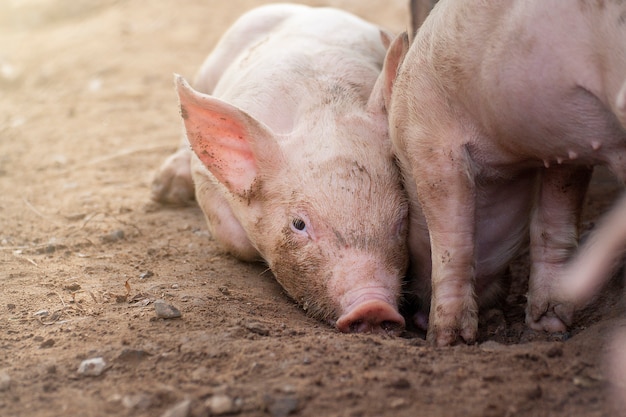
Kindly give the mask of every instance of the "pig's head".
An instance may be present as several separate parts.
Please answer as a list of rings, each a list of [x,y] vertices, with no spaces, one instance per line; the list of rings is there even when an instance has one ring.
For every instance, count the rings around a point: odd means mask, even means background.
[[[381,103],[366,107],[362,102],[360,111],[319,110],[314,118],[306,117],[297,123],[290,133],[278,136],[265,125],[242,110],[218,99],[192,90],[181,78],[177,78],[182,114],[191,146],[198,157],[224,188],[234,212],[250,240],[267,262],[276,278],[286,291],[309,315],[335,324],[343,332],[399,333],[404,328],[404,320],[398,312],[401,284],[407,265],[406,232],[407,204],[387,136],[387,129]]]

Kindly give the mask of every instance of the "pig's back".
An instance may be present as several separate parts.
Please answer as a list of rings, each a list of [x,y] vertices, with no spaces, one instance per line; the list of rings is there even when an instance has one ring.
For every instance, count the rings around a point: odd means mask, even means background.
[[[203,66],[196,81],[201,90],[236,105],[267,125],[276,133],[290,133],[299,123],[298,119],[307,116],[311,109],[328,100],[327,96],[341,94],[334,85],[354,86],[354,92],[347,92],[365,101],[369,95],[382,65],[385,49],[380,39],[379,28],[352,15],[333,8],[314,8],[296,5],[269,5],[254,10],[241,18],[225,35]]]
[[[624,150],[624,135],[606,110],[614,108],[615,94],[626,76],[626,26],[620,16],[626,16],[626,5],[619,2],[565,2],[558,0],[485,1],[481,2],[456,0],[436,8],[418,36],[419,47],[408,51],[419,64],[409,71],[423,74],[421,82],[444,91],[454,110],[481,135],[489,137],[493,151],[492,155],[485,155],[487,164],[504,164],[535,160],[546,155],[556,161],[575,154],[578,163],[606,162],[605,157],[592,149],[589,138],[601,136],[610,139],[604,145],[605,150]]]

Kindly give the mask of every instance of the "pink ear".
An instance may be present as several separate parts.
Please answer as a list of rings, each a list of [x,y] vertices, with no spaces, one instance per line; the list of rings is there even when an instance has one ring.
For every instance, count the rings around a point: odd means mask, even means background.
[[[390,32],[382,28],[379,28],[379,33],[381,41],[385,49],[388,49],[394,38],[394,35]]]
[[[258,173],[258,160],[255,155],[254,142],[273,138],[268,128],[243,111],[214,97],[200,93],[192,89],[181,76],[176,75],[175,80],[180,102],[180,107],[186,130],[187,137],[194,152],[213,175],[232,192],[238,195],[242,195],[250,189]]]
[[[407,33],[403,32],[395,38],[388,49],[382,71],[385,81],[383,87],[383,96],[386,104],[388,105],[399,66],[401,65],[409,48],[409,39]]]

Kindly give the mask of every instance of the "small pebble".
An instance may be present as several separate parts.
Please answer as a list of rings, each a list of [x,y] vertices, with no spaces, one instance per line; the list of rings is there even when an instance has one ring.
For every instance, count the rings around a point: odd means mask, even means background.
[[[191,372],[190,377],[191,375],[191,380],[195,382],[200,382],[204,381],[209,378],[210,373],[208,369],[209,368],[203,367],[205,366],[200,366]]]
[[[87,86],[87,90],[90,92],[97,92],[101,90],[102,88],[103,82],[101,78],[92,78],[89,82]]]
[[[479,345],[479,348],[485,351],[489,352],[493,352],[502,350],[506,348],[506,345],[501,344],[495,341],[489,340]]]
[[[86,216],[88,214],[84,213],[77,213],[73,214],[63,216],[68,220],[71,221],[76,221],[83,220]]]
[[[266,410],[274,417],[285,417],[295,412],[298,408],[299,403],[297,398],[293,396],[265,396]]]
[[[154,304],[156,315],[159,318],[167,319],[180,318],[182,315],[180,311],[175,307],[167,303],[163,300],[155,300]]]
[[[101,375],[104,370],[106,366],[106,363],[101,356],[96,358],[87,359],[82,361],[78,369],[78,373],[82,375],[89,376],[97,376]]]
[[[546,354],[549,358],[562,357],[563,355],[563,347],[560,345],[554,345],[556,346],[551,346],[546,353]]]
[[[150,356],[151,354],[143,350],[129,349],[123,349],[119,356],[117,358],[118,361],[125,362],[138,362]]]
[[[0,392],[5,391],[6,391],[10,388],[11,380],[11,379],[7,372],[3,371],[1,372],[0,373]]]
[[[290,384],[286,384],[280,388],[280,391],[287,394],[292,394],[296,393],[296,388],[295,386]]]
[[[205,405],[209,410],[211,415],[222,415],[232,413],[235,411],[235,404],[233,400],[230,396],[223,394],[218,394],[213,396],[206,400]]]
[[[262,336],[268,336],[270,332],[269,329],[260,323],[253,321],[251,321],[244,324],[245,328],[251,332]]]
[[[120,229],[118,229],[108,234],[101,236],[100,239],[105,243],[112,243],[124,239],[125,235],[124,231]]]
[[[18,80],[21,75],[21,71],[16,67],[10,63],[0,61],[0,80],[4,83],[12,83]]]
[[[40,348],[48,348],[54,346],[55,342],[55,340],[53,339],[48,339],[41,343]]]
[[[81,286],[77,283],[74,283],[64,286],[64,289],[69,290],[67,291],[75,292],[81,289]]]
[[[143,393],[132,395],[127,395],[122,398],[121,402],[124,407],[131,409],[145,410],[152,406],[154,401],[153,401],[152,397]]]
[[[130,305],[130,306],[135,307],[144,307],[151,303],[149,298],[142,298],[144,299],[140,299]]]
[[[189,415],[191,407],[191,400],[185,400],[180,402],[174,406],[163,413],[161,417],[186,417]]]
[[[578,387],[585,388],[589,388],[593,386],[596,382],[591,378],[584,376],[575,376],[573,379],[573,384]]]
[[[155,275],[154,274],[152,271],[148,270],[149,271],[144,272],[141,274],[139,276],[140,279],[146,279],[151,277]]]
[[[403,378],[398,378],[397,380],[393,381],[386,386],[390,387],[390,388],[402,390],[411,388],[411,384],[407,379]]]
[[[541,398],[543,394],[541,386],[538,385],[530,389],[526,392],[526,398],[530,400],[537,400]]]
[[[393,409],[397,409],[403,407],[407,405],[407,400],[406,400],[403,398],[394,398],[396,399],[392,399],[389,404],[389,407]]]

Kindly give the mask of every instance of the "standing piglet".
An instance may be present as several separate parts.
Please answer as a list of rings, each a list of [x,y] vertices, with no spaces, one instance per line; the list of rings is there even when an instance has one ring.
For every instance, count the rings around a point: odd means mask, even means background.
[[[626,180],[626,2],[614,0],[591,1],[533,0],[456,0],[438,2],[402,58],[403,48],[391,46],[390,61],[403,61],[394,80],[394,71],[388,70],[387,86],[394,83],[389,104],[390,134],[399,159],[411,203],[409,241],[412,263],[411,271],[423,314],[428,314],[428,340],[437,345],[449,345],[461,340],[472,343],[477,335],[478,309],[497,292],[496,280],[530,236],[531,266],[526,321],[533,328],[561,332],[571,319],[571,305],[564,295],[560,281],[564,266],[577,244],[580,215],[593,164],[605,164],[622,180]],[[393,43],[402,44],[402,37]]]
[[[379,75],[390,38],[374,26],[344,12],[333,9],[280,4],[261,7],[243,15],[225,35],[203,65],[192,88],[180,77],[175,77],[188,143],[162,165],[153,184],[153,199],[163,202],[180,202],[195,196],[207,219],[212,236],[231,254],[245,261],[265,260],[281,285],[310,315],[330,322],[343,332],[400,333],[405,323],[398,311],[400,288],[407,264],[406,235],[407,204],[391,151],[382,90],[373,88]]]

